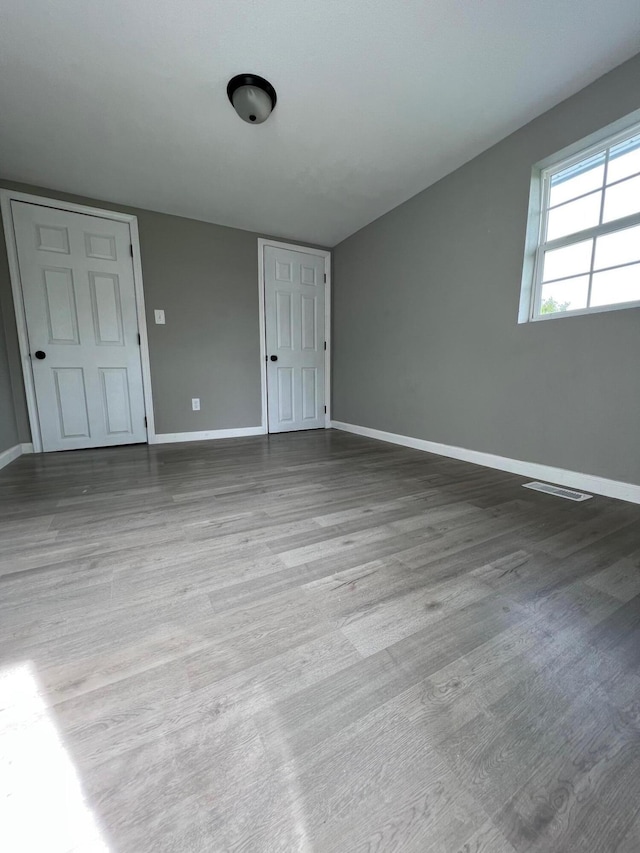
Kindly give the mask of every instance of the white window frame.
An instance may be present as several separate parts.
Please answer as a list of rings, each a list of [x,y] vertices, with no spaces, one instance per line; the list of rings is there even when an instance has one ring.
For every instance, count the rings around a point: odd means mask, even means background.
[[[640,306],[640,300],[589,307],[547,314],[539,314],[541,297],[544,253],[605,234],[616,232],[640,224],[640,212],[545,242],[543,238],[546,232],[551,176],[600,152],[606,152],[603,188],[606,184],[609,148],[629,137],[640,134],[640,110],[540,162],[533,167],[532,174],[520,303],[518,323],[533,322],[627,309]],[[593,273],[591,268],[589,275],[589,300],[591,292]],[[603,191],[601,202],[603,206],[605,195]],[[636,175],[628,175],[623,181]],[[593,252],[596,244],[594,239]]]

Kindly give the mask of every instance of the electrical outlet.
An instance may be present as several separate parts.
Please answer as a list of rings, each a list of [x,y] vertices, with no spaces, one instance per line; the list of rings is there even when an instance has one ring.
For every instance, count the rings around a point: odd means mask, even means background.
[[[192,410],[195,411],[200,411],[200,398],[192,398]]]
[[[154,312],[155,324],[165,324],[165,313],[163,309],[155,309]]]

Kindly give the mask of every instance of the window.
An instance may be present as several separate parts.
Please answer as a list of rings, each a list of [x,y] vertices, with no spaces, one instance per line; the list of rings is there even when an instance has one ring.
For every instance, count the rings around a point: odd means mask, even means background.
[[[535,231],[535,244],[532,248],[533,288],[529,269],[530,304],[527,319],[539,320],[553,316],[592,312],[640,305],[640,126],[637,125],[569,158],[537,171],[539,206],[531,213],[529,227]]]

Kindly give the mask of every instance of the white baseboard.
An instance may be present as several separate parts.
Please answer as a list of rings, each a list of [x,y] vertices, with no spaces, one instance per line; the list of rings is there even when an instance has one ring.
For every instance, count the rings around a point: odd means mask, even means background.
[[[199,441],[251,436],[264,435],[266,430],[261,426],[254,427],[246,427],[204,431],[175,433],[157,434],[150,438],[149,444],[162,444],[167,443]]]
[[[31,443],[23,443],[21,444],[22,454],[32,454],[34,451],[33,444]]]
[[[331,426],[336,429],[387,442],[516,474],[527,477],[635,503],[640,503],[640,485],[633,484],[531,462],[523,461],[497,455],[410,437],[332,420]]]
[[[18,444],[1,452],[0,453],[0,469],[4,468],[17,458],[23,454],[22,445]]]

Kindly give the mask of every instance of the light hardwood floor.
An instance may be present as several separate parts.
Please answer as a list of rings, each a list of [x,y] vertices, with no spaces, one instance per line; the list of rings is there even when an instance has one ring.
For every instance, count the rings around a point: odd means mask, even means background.
[[[578,504],[524,490],[518,477],[329,430],[186,445],[145,446],[23,457],[0,473],[0,747],[4,744],[5,790],[21,761],[32,776],[18,794],[29,801],[29,825],[22,830],[10,803],[11,830],[0,846],[7,853],[20,850],[38,828],[50,833],[42,853],[60,850],[53,826],[65,810],[89,808],[110,853],[245,851],[249,853],[388,853],[553,853],[637,853],[640,848],[640,507],[602,498]],[[90,831],[66,825],[77,851],[101,849]],[[66,758],[50,772],[49,736]],[[60,785],[74,767],[82,790]],[[47,799],[62,796],[56,816],[47,813]],[[12,744],[33,745],[30,757]]]

